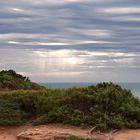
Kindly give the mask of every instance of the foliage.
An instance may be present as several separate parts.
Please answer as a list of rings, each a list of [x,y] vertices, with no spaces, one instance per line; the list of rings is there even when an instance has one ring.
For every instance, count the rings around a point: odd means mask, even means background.
[[[41,89],[44,88],[39,85],[30,81],[29,77],[26,77],[16,73],[15,71],[11,70],[2,70],[0,73],[0,90],[16,90],[27,89],[25,90],[29,89],[27,90],[31,89],[34,90]]]
[[[75,125],[82,126],[96,126],[97,129],[104,130],[110,129],[131,128],[140,128],[140,99],[132,95],[131,91],[124,89],[118,85],[111,83],[100,83],[95,86],[84,87],[64,89],[57,89],[29,90],[17,90],[17,91],[1,93],[0,96],[0,125],[19,125],[24,123],[31,122],[36,125],[40,124],[53,123],[62,123]],[[28,79],[23,77],[20,79]]]

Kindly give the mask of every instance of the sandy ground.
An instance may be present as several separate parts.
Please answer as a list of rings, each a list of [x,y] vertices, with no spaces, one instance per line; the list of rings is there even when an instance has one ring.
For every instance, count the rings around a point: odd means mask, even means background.
[[[89,129],[82,129],[78,127],[71,126],[59,124],[48,124],[50,125],[33,126],[28,125],[24,126],[16,127],[0,127],[0,140],[16,140],[16,136],[22,132],[28,132],[39,131],[37,132],[45,133],[47,131],[55,133],[66,133],[75,135],[80,136],[86,137],[89,136]],[[112,136],[114,136],[114,140],[140,140],[140,129],[136,129],[138,130],[122,130],[117,132]],[[103,140],[108,140],[108,138],[109,134],[105,133],[101,135],[96,132],[95,131],[92,135],[93,137],[102,139]]]

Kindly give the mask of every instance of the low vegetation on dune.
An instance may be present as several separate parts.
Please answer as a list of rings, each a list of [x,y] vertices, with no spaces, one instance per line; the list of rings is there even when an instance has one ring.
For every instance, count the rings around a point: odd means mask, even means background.
[[[0,94],[0,125],[19,125],[27,123],[31,123],[35,125],[51,123],[59,123],[70,124],[80,126],[96,126],[97,129],[104,130],[112,129],[129,128],[140,128],[140,99],[133,96],[130,90],[124,89],[120,86],[112,83],[100,83],[95,86],[81,87],[77,88],[61,89],[45,89],[33,91],[27,90],[19,90],[12,92]]]
[[[43,87],[37,84],[30,81],[29,77],[22,76],[21,74],[17,74],[15,71],[11,70],[4,70],[0,72],[0,90],[22,90],[20,89],[29,90],[35,90],[42,89]]]

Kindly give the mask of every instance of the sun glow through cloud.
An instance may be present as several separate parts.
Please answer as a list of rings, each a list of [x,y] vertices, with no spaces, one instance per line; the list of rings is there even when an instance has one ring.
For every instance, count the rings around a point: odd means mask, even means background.
[[[16,12],[23,12],[25,10],[18,8],[12,8],[10,9]]]
[[[140,7],[140,0],[103,0],[64,0],[60,1],[56,0],[8,0],[4,1],[0,0],[0,70],[5,69],[13,69],[18,72],[24,73],[25,75],[30,76],[32,80],[39,82],[71,82],[80,81],[86,82],[109,81],[140,82]]]

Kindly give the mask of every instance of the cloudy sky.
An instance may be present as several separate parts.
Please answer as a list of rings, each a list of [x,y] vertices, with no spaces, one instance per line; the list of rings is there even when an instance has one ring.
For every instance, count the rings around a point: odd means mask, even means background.
[[[33,81],[40,82],[97,82],[101,81],[126,82],[140,82],[140,0],[0,0],[0,70],[5,69],[13,69],[22,74],[29,76]]]

